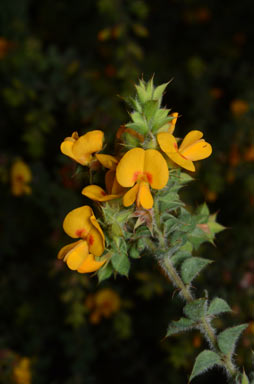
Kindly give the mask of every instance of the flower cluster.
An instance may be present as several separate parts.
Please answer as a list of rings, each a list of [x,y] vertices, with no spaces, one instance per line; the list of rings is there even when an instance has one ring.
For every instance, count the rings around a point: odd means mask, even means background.
[[[150,221],[148,212],[152,213],[156,193],[167,186],[170,179],[171,171],[180,167],[190,171],[195,171],[194,162],[208,157],[212,151],[211,145],[204,140],[202,132],[194,130],[188,133],[179,146],[177,138],[173,135],[178,117],[178,112],[169,114],[169,110],[160,108],[162,96],[165,85],[156,88],[150,83],[151,92],[142,80],[137,89],[138,96],[134,102],[134,111],[131,115],[133,122],[120,127],[116,135],[115,154],[104,154],[104,133],[99,130],[91,131],[79,137],[76,131],[61,143],[61,152],[89,170],[91,184],[83,187],[82,194],[97,203],[103,212],[101,219],[107,231],[107,210],[111,210],[111,217],[122,212],[123,218],[126,208],[133,207],[130,217],[139,217],[139,225]],[[115,221],[106,235],[107,242],[106,247],[108,251],[104,257],[105,243],[104,234],[94,215],[92,209],[88,206],[83,206],[68,213],[63,224],[63,228],[68,235],[79,240],[62,248],[57,257],[64,260],[70,269],[83,273],[96,271],[109,261],[111,244],[110,239],[114,239],[114,244],[119,248],[119,236],[122,232],[124,226]],[[104,182],[99,185],[93,184],[93,174],[100,171],[105,170]]]

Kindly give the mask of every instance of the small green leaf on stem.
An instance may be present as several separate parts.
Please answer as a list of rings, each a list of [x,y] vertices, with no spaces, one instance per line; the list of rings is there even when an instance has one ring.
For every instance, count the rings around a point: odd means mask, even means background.
[[[185,283],[190,283],[199,273],[202,269],[212,262],[213,261],[197,257],[192,257],[184,261],[181,267],[181,275],[184,282]]]
[[[205,298],[201,298],[192,301],[186,304],[183,310],[184,314],[189,318],[196,321],[201,320],[206,314],[207,301]]]
[[[222,353],[232,355],[235,349],[236,343],[241,333],[247,328],[248,324],[243,324],[241,325],[235,326],[227,329],[221,332],[218,336],[218,345]]]
[[[247,375],[246,376],[245,372],[243,372],[241,384],[249,384],[249,381]]]
[[[200,374],[213,367],[216,365],[221,365],[221,363],[219,355],[212,351],[208,350],[204,350],[197,356],[189,381],[190,381],[195,377]]]
[[[231,310],[231,309],[225,300],[224,300],[220,298],[216,298],[212,300],[209,306],[207,313],[209,315],[215,315],[226,312],[230,312]]]
[[[196,325],[196,322],[190,319],[185,318],[181,318],[177,321],[172,321],[169,325],[167,331],[166,337],[176,334],[180,332],[186,331],[191,329],[192,328]]]

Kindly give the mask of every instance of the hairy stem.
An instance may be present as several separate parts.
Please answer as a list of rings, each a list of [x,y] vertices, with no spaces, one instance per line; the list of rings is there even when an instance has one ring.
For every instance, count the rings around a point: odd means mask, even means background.
[[[205,317],[203,317],[200,324],[199,329],[205,336],[211,347],[217,354],[221,356],[224,366],[232,382],[235,382],[234,378],[235,379],[238,373],[238,371],[232,362],[230,357],[225,357],[220,351],[217,345],[217,340],[215,331]],[[195,300],[194,296],[191,293],[188,287],[184,283],[169,259],[169,256],[159,260],[159,262],[163,269],[167,274],[172,284],[180,290],[182,296],[187,302],[191,302]]]

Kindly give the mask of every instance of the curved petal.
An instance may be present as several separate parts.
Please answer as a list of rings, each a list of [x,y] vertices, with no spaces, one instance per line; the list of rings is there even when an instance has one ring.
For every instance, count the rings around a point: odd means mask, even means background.
[[[90,157],[92,153],[100,151],[102,149],[103,143],[104,134],[103,132],[99,130],[94,130],[96,131],[91,131],[83,135],[77,139],[73,145],[72,152],[73,150],[73,155],[81,162],[85,165],[89,163]]]
[[[75,141],[66,140],[66,139],[61,143],[60,148],[61,152],[65,155],[71,158],[76,161],[78,161],[73,154],[72,150],[74,142]]]
[[[66,254],[64,260],[68,266],[71,270],[76,270],[80,267],[87,257],[89,253],[88,250],[88,245],[86,241],[82,239],[79,243]]]
[[[118,160],[117,158],[110,155],[104,154],[96,154],[96,157],[99,162],[106,168],[107,168],[111,170],[115,170],[116,168],[117,162],[118,164]]]
[[[94,272],[101,268],[104,264],[106,261],[106,259],[102,261],[96,261],[93,254],[89,254],[86,258],[84,262],[78,267],[77,271],[80,273],[85,273]]]
[[[210,156],[212,152],[212,148],[211,145],[203,140],[199,140],[199,141],[188,147],[182,151],[181,150],[182,155],[190,160],[195,161],[199,160],[204,159]]]
[[[135,183],[139,175],[139,174],[143,173],[144,168],[145,150],[141,148],[134,148],[129,151],[123,156],[118,165],[116,169],[116,174],[117,180],[120,185],[124,187],[132,187]]]
[[[166,153],[169,158],[174,162],[179,165],[183,168],[193,172],[195,171],[195,167],[192,161],[185,158],[178,152],[176,153]]]
[[[155,189],[161,189],[167,184],[169,176],[168,166],[166,161],[160,152],[154,149],[149,149],[145,151],[145,153],[144,172],[150,185]]]
[[[123,204],[126,208],[127,207],[133,204],[135,201],[136,200],[139,189],[139,185],[138,183],[127,192],[125,194],[123,197]]]
[[[89,252],[93,253],[96,256],[101,256],[104,251],[105,247],[104,242],[104,234],[102,238],[102,236],[100,232],[95,228],[92,228],[87,237],[87,240],[89,248]]]
[[[145,209],[151,209],[153,206],[153,198],[150,189],[149,184],[146,182],[141,182],[139,188],[138,196],[137,201],[137,206],[141,206],[140,205]]]
[[[190,131],[184,138],[179,148],[180,153],[181,152],[187,148],[189,146],[193,144],[199,140],[203,137],[203,133],[202,132],[197,130],[192,130],[194,131]]]
[[[99,201],[102,202],[111,200],[119,197],[121,195],[113,194],[108,194],[100,187],[96,185],[91,185],[86,187],[82,189],[82,194],[95,201]]]
[[[63,223],[63,228],[64,230],[70,237],[75,238],[85,238],[90,230],[91,230],[92,226],[90,219],[90,218],[93,214],[91,207],[87,206],[84,206],[77,208],[69,212],[66,216]]]
[[[79,240],[77,241],[76,241],[61,248],[57,255],[57,258],[60,259],[64,259],[67,253],[78,244],[83,240]]]
[[[174,130],[175,130],[175,126],[177,121],[178,116],[178,112],[175,112],[170,115],[171,116],[173,117],[173,119],[169,124],[168,132],[171,134],[173,134]]]
[[[167,132],[162,132],[157,135],[157,140],[162,151],[166,153],[174,153],[178,151],[178,147],[177,142],[174,136],[171,134]]]

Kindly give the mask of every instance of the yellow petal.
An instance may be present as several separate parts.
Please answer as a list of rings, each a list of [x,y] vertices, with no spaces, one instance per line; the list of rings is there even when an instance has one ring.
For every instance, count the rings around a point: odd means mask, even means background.
[[[97,159],[104,167],[109,169],[112,170],[116,169],[116,166],[118,162],[117,158],[110,155],[102,154],[96,154],[96,157]]]
[[[135,201],[136,200],[139,189],[139,184],[137,184],[133,187],[127,192],[125,194],[123,197],[123,204],[126,208],[127,207],[133,204]]]
[[[85,273],[94,272],[101,268],[102,266],[106,261],[106,259],[102,261],[96,261],[93,255],[91,254],[89,254],[86,258],[84,262],[81,264],[77,270],[80,273]]]
[[[75,238],[85,238],[90,230],[91,230],[92,226],[90,219],[90,218],[93,214],[91,207],[87,206],[84,206],[77,208],[69,212],[66,216],[63,223],[63,228],[64,230],[70,237]]]
[[[90,252],[94,254],[95,256],[99,256],[104,252],[105,246],[105,239],[104,234],[99,224],[94,215],[93,214],[90,218],[91,223],[93,227],[90,231],[87,238]]]
[[[73,248],[67,253],[64,260],[68,266],[71,270],[77,270],[83,263],[87,257],[89,253],[88,250],[88,245],[86,241],[82,240]]]
[[[168,131],[170,134],[174,134],[173,133],[175,129],[175,127],[177,120],[178,116],[178,112],[175,112],[170,115],[170,116],[174,117],[172,121],[169,123],[169,127]]]
[[[118,198],[121,195],[113,194],[108,194],[100,187],[96,185],[91,185],[84,188],[83,187],[82,194],[95,201],[99,201],[102,202],[107,201]]]
[[[61,143],[60,148],[61,152],[65,155],[71,158],[76,161],[78,161],[78,159],[74,156],[72,151],[73,145],[75,141],[73,140],[74,141],[66,140],[66,139]]]
[[[57,258],[60,259],[64,259],[67,253],[78,244],[83,240],[79,240],[77,241],[76,241],[61,248],[57,255]]]
[[[149,184],[145,182],[141,182],[139,186],[139,189],[137,201],[137,206],[141,206],[140,205],[145,209],[151,209],[153,206],[153,198],[150,189]]]
[[[155,189],[162,189],[167,183],[169,177],[169,173],[167,163],[166,161],[159,151],[153,149],[149,149],[145,151],[144,172],[150,185]]]
[[[116,174],[117,180],[120,185],[124,187],[132,187],[135,183],[139,175],[143,172],[144,168],[145,150],[141,148],[134,148],[129,151],[123,156],[118,165],[116,170]]]
[[[199,140],[203,137],[203,133],[202,132],[197,130],[192,130],[194,131],[189,132],[184,138],[179,148],[180,153],[181,152],[187,148],[189,146],[193,144]]]
[[[19,160],[18,160],[12,165],[10,173],[11,179],[12,180],[17,179],[23,182],[30,182],[32,178],[32,175],[29,167],[23,161]]]
[[[109,195],[112,192],[114,181],[116,178],[116,172],[114,170],[110,170],[106,172],[105,177],[105,181],[106,189]]]
[[[181,166],[183,168],[193,172],[195,171],[195,167],[192,161],[185,158],[181,156],[182,155],[178,152],[176,153],[166,153],[169,158],[177,164]]]
[[[167,132],[162,132],[157,135],[157,140],[162,151],[166,153],[174,153],[178,151],[178,146],[175,137],[171,134]]]
[[[90,160],[90,158],[91,154],[99,151],[102,149],[103,143],[104,134],[103,132],[99,130],[94,130],[96,131],[91,131],[82,136],[77,140],[75,142],[72,149],[74,157],[76,158],[80,160],[78,161],[83,163],[83,165],[87,165]]]
[[[180,152],[182,155],[190,160],[195,161],[199,160],[204,159],[210,156],[212,152],[212,148],[211,145],[203,140],[199,140],[199,141],[189,146]]]

